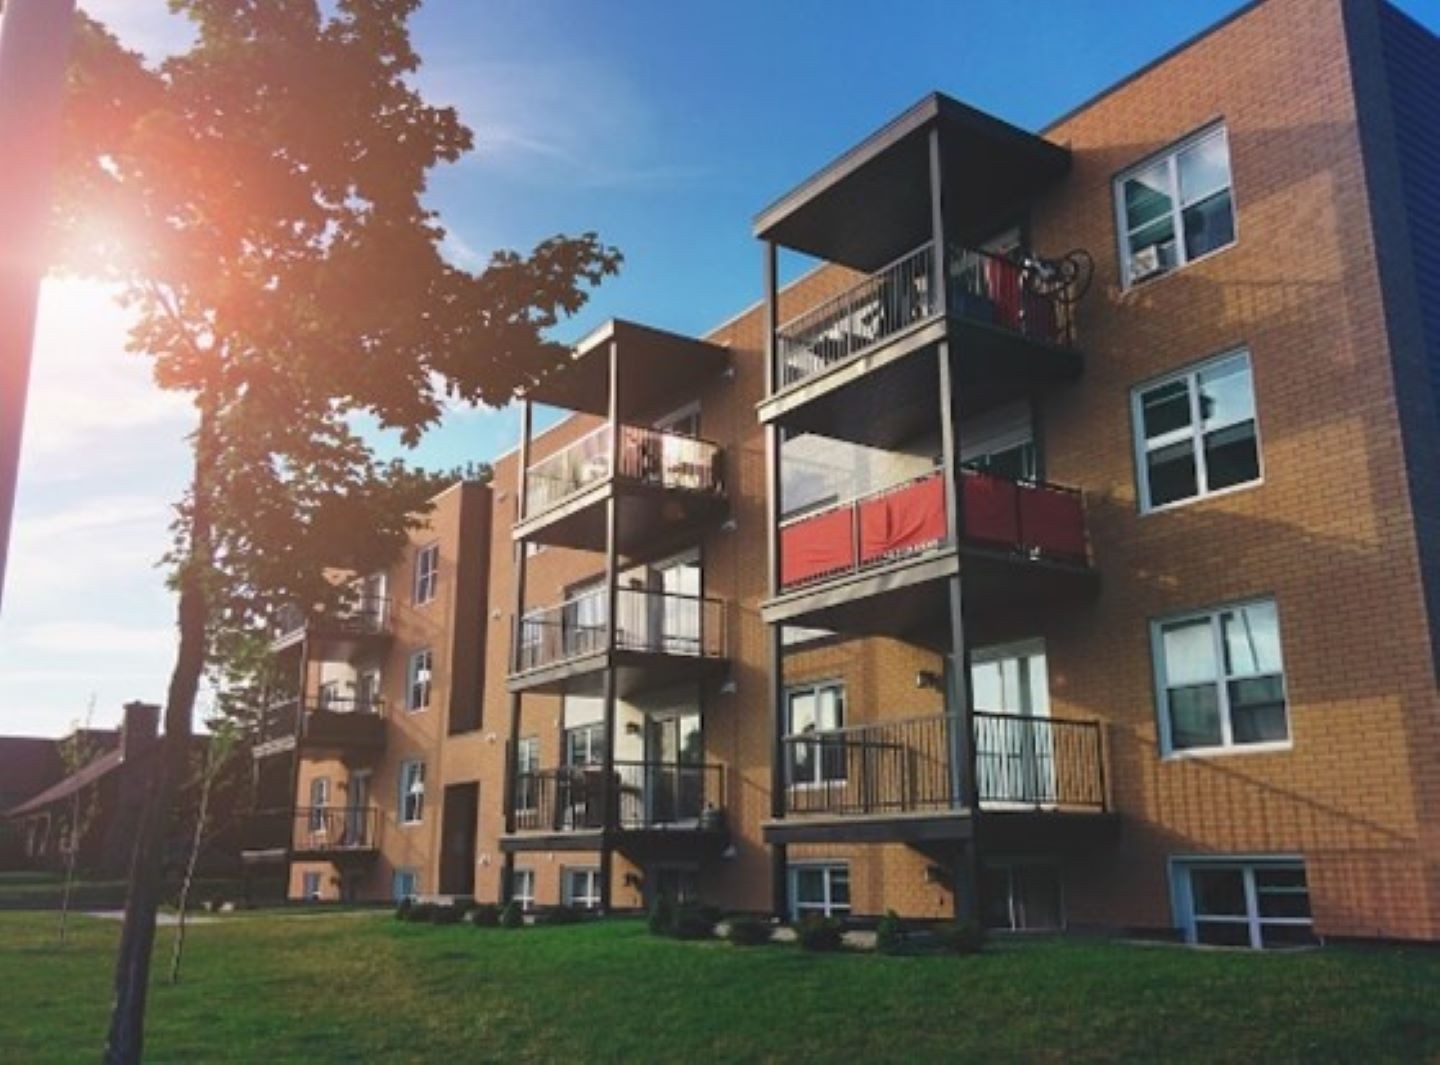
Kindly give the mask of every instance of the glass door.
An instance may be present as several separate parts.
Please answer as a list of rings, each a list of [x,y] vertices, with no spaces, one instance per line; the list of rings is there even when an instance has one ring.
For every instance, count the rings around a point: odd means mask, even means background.
[[[655,583],[660,593],[659,609],[651,613],[658,631],[655,646],[669,654],[699,655],[703,652],[701,595],[702,577],[698,552],[691,552],[685,556],[669,560],[655,567]]]
[[[981,802],[1045,805],[1054,803],[1054,760],[1051,733],[1047,721],[1050,712],[1046,655],[1041,641],[976,650],[972,656],[971,679],[974,707],[977,774]]]
[[[358,770],[352,772],[348,780],[345,845],[353,847],[367,845],[370,828],[368,821],[368,812],[371,794],[371,770]]]
[[[669,824],[699,820],[704,802],[703,760],[704,750],[701,717],[695,710],[649,716],[646,725],[646,821],[650,824]]]

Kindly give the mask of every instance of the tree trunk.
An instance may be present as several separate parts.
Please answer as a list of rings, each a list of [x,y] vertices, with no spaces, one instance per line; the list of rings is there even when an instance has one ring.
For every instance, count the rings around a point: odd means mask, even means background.
[[[178,983],[184,943],[189,896],[199,855],[203,840],[211,787],[216,767],[212,761],[214,749],[213,745],[207,756],[202,783],[200,802],[185,873],[180,892],[177,909],[177,924],[171,960],[169,979],[171,984]]]
[[[68,918],[72,888],[77,862],[79,839],[81,832],[79,820],[81,811],[80,804],[80,795],[78,791],[72,800],[71,820],[69,827],[69,848],[67,856],[65,878],[63,887],[59,934],[59,941],[62,946],[66,943],[67,937]]]
[[[161,902],[166,829],[175,785],[183,777],[191,739],[193,710],[206,659],[208,616],[206,578],[213,550],[206,478],[213,449],[209,444],[215,430],[211,404],[203,393],[197,401],[201,414],[195,438],[195,464],[192,477],[187,550],[179,564],[177,621],[180,641],[167,695],[164,732],[159,763],[152,776],[134,852],[121,939],[116,964],[111,1017],[103,1059],[105,1065],[137,1065],[141,1061],[146,1004],[158,909]]]

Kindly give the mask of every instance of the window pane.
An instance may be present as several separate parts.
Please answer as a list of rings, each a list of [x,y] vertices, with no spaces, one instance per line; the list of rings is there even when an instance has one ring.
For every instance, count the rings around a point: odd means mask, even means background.
[[[1222,922],[1196,921],[1196,935],[1199,943],[1218,946],[1247,947],[1251,946],[1249,924],[1241,922]]]
[[[795,873],[795,899],[798,904],[822,904],[824,900],[824,880],[823,869],[798,869]]]
[[[1198,492],[1193,444],[1191,440],[1187,439],[1179,443],[1151,451],[1146,455],[1150,506],[1160,506],[1195,496]]]
[[[1177,163],[1182,204],[1190,205],[1230,186],[1230,172],[1227,139],[1218,132],[1186,148],[1179,153]]]
[[[1169,690],[1168,696],[1171,736],[1171,746],[1176,749],[1217,746],[1223,742],[1218,705],[1218,687],[1212,683],[1193,687]]]
[[[1247,908],[1243,872],[1239,869],[1194,868],[1190,874],[1194,913],[1198,916],[1232,916],[1243,917],[1247,915]]]
[[[1261,892],[1258,896],[1259,911],[1262,917],[1271,918],[1309,918],[1311,914],[1309,896],[1305,892],[1282,893],[1268,893]]]
[[[1282,742],[1289,737],[1282,678],[1275,676],[1263,678],[1248,679],[1229,682],[1228,689],[1231,706],[1231,719],[1233,738],[1236,743]]]
[[[1252,378],[1248,357],[1240,356],[1203,370],[1197,376],[1201,420],[1205,428],[1219,427],[1253,419],[1254,409]]]
[[[830,876],[831,902],[833,906],[849,908],[850,902],[850,889],[848,868],[841,868],[832,869]]]
[[[1226,673],[1231,676],[1278,673],[1282,667],[1277,615],[1273,603],[1265,602],[1247,605],[1237,610],[1226,611],[1221,618],[1226,660]]]
[[[1267,948],[1293,947],[1313,945],[1317,942],[1312,926],[1308,925],[1287,925],[1263,924],[1261,930],[1262,945]]]
[[[1188,381],[1183,379],[1158,386],[1145,392],[1141,398],[1143,430],[1146,440],[1154,440],[1173,432],[1188,428],[1191,424],[1191,412]]]
[[[1212,251],[1228,245],[1234,241],[1234,220],[1231,194],[1226,191],[1185,209],[1182,216],[1185,238],[1186,260],[1192,260]]]
[[[1168,160],[1162,160],[1126,178],[1123,184],[1124,206],[1127,232],[1169,216],[1173,208],[1173,198],[1170,183]]]
[[[1219,679],[1210,618],[1199,618],[1164,625],[1162,631],[1165,677],[1167,686],[1176,687]]]
[[[1256,868],[1255,877],[1258,891],[1293,890],[1308,890],[1308,885],[1305,869],[1299,866],[1275,866],[1269,867],[1261,866]]]
[[[836,687],[828,687],[820,690],[818,694],[818,710],[817,715],[818,727],[822,729],[832,729],[840,727],[842,723],[842,710],[843,694],[842,690]]]
[[[1205,434],[1204,441],[1207,477],[1207,490],[1212,491],[1257,480],[1259,476],[1259,461],[1254,421],[1250,421]]]
[[[1130,275],[1134,280],[1173,268],[1178,264],[1173,220],[1167,216],[1161,220],[1132,232],[1127,239],[1131,258]]]
[[[790,731],[793,735],[813,731],[816,727],[815,693],[809,692],[792,694],[789,702],[790,714]]]

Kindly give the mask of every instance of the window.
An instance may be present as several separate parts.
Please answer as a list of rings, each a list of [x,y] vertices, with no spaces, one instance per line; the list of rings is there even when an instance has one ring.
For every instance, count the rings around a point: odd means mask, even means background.
[[[604,730],[603,721],[566,729],[565,734],[565,765],[573,767],[599,766],[604,760]]]
[[[822,733],[841,728],[844,722],[844,685],[838,681],[816,685],[792,688],[787,693],[789,772],[790,786],[814,785],[825,782],[842,781],[846,778],[846,753],[843,740],[835,737],[807,740],[802,738],[811,733]]]
[[[1287,706],[1277,611],[1273,601],[1266,600],[1156,623],[1154,637],[1158,691],[1160,696],[1160,730],[1163,751],[1206,750],[1289,743]]]
[[[1235,242],[1235,219],[1227,133],[1222,125],[1192,137],[1170,150],[1117,177],[1115,194],[1124,284],[1129,285],[1174,270]]]
[[[529,812],[535,810],[537,805],[538,782],[535,775],[539,769],[539,737],[531,736],[522,738],[517,746],[516,810]]]
[[[407,688],[407,699],[406,706],[408,711],[417,711],[429,709],[433,666],[433,654],[428,648],[413,653],[409,658]]]
[[[323,710],[334,710],[340,708],[340,683],[334,679],[320,684],[317,693],[318,709]]]
[[[1175,878],[1177,917],[1190,943],[1258,948],[1306,945],[1315,942],[1304,862],[1294,859],[1257,859],[1245,861],[1178,860]]]
[[[521,910],[527,912],[533,909],[535,901],[535,873],[533,869],[523,868],[516,868],[513,872],[511,884],[511,899],[519,906]]]
[[[394,872],[392,882],[392,893],[394,901],[398,902],[416,897],[420,889],[419,873],[412,868],[397,868]]]
[[[600,905],[600,881],[598,868],[570,868],[563,871],[563,901],[566,906],[582,909],[598,909]]]
[[[793,918],[799,919],[807,914],[842,917],[851,913],[849,866],[843,863],[830,864],[799,864],[791,866],[789,876],[790,906]]]
[[[1132,398],[1142,512],[1258,482],[1262,478],[1250,356],[1242,350],[1136,390]]]
[[[983,872],[983,892],[986,925],[991,928],[1016,931],[1056,930],[1063,926],[1063,913],[1061,879],[1058,865],[1043,861],[999,862],[987,866]]]
[[[379,670],[371,669],[360,673],[357,681],[355,703],[355,710],[364,713],[379,713],[381,701],[381,676]]]
[[[423,820],[425,789],[425,764],[421,761],[413,760],[401,762],[399,776],[398,819],[401,824],[418,824]]]
[[[310,781],[310,798],[309,829],[311,833],[324,833],[326,829],[326,816],[330,793],[330,780],[326,777],[316,777]]]
[[[321,901],[321,874],[317,872],[304,872],[302,879],[302,899],[306,901]]]
[[[421,549],[416,555],[413,588],[413,600],[416,605],[423,605],[435,600],[438,586],[439,544],[431,544]]]

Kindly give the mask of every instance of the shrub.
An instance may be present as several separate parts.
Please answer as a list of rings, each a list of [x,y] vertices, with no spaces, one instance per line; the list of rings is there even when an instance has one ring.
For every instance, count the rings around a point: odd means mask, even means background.
[[[415,901],[408,910],[405,919],[412,922],[427,922],[431,920],[432,914],[436,907],[432,903]]]
[[[653,901],[648,912],[647,923],[650,933],[654,935],[671,935],[674,929],[675,919],[675,909],[667,895],[659,894]]]
[[[523,911],[518,901],[512,900],[505,904],[499,916],[499,923],[501,927],[508,929],[516,929],[524,927],[525,921]]]
[[[410,897],[405,897],[399,901],[395,909],[394,915],[395,919],[404,921],[410,919],[410,911],[412,910],[414,903]]]
[[[683,940],[703,940],[713,938],[719,915],[713,908],[697,905],[685,905],[675,911],[672,928],[672,935]]]
[[[905,941],[905,926],[893,909],[887,911],[878,923],[876,927],[875,947],[878,952],[889,954],[896,953],[903,948]]]
[[[433,907],[430,914],[431,923],[439,925],[450,925],[462,923],[469,908],[469,902],[457,901],[446,904],[438,904]]]
[[[469,911],[468,918],[471,924],[476,927],[499,927],[501,915],[500,908],[494,904],[486,903],[476,905]]]
[[[584,920],[584,913],[576,908],[562,904],[546,912],[543,922],[548,925],[570,925],[578,923]]]
[[[734,945],[744,947],[761,946],[772,942],[773,926],[767,921],[751,917],[737,917],[730,920],[728,926],[728,939]]]
[[[837,920],[810,913],[793,925],[800,946],[807,951],[820,952],[830,952],[837,951],[843,946],[843,925]]]
[[[942,948],[949,952],[959,954],[977,954],[984,948],[985,934],[983,927],[972,919],[942,926],[936,930],[935,935]]]

